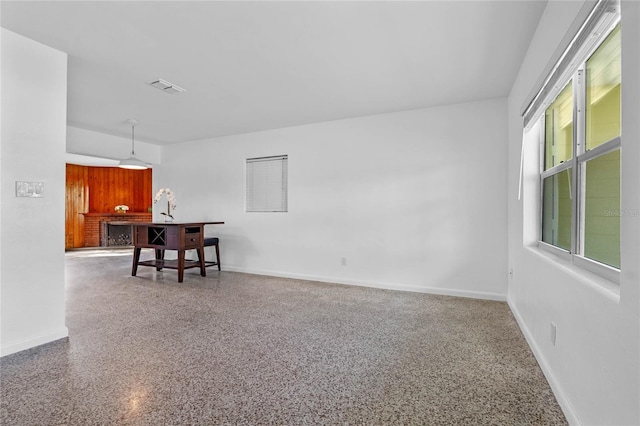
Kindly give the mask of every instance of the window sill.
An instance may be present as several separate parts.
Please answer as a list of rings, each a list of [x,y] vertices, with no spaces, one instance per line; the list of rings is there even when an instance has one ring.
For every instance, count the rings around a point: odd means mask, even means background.
[[[598,293],[604,296],[614,302],[619,304],[620,298],[620,288],[619,284],[581,267],[573,263],[572,258],[566,259],[552,253],[536,246],[527,246],[525,249],[542,259],[547,263],[556,267],[562,270],[577,280],[584,283]]]

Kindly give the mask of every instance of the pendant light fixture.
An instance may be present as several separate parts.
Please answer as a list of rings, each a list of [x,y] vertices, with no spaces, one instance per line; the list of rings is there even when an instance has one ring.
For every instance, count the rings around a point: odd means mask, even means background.
[[[132,130],[132,145],[131,156],[127,159],[119,161],[119,167],[121,168],[137,170],[143,170],[148,168],[147,163],[138,159],[135,156],[134,143],[134,131],[135,127],[138,123],[138,121],[134,119],[129,119],[127,123],[131,124]]]

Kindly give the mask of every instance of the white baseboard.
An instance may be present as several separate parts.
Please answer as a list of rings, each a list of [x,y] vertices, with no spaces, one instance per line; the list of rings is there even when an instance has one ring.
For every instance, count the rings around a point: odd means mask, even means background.
[[[581,425],[576,412],[563,390],[561,385],[554,375],[552,370],[546,361],[546,359],[534,339],[522,317],[517,309],[511,301],[507,298],[507,302],[525,338],[544,374],[567,420],[570,425]]]
[[[47,343],[67,337],[68,337],[68,327],[63,327],[58,329],[49,331],[49,332],[11,342],[5,345],[3,341],[0,350],[0,356],[5,356],[41,345]]]
[[[393,290],[423,293],[479,299],[487,300],[506,301],[506,295],[502,294],[455,289],[421,286],[397,283],[393,283],[369,281],[355,280],[332,277],[310,275],[290,273],[276,271],[258,270],[225,265],[223,269],[228,271],[270,276],[298,279],[331,283],[366,287]]]

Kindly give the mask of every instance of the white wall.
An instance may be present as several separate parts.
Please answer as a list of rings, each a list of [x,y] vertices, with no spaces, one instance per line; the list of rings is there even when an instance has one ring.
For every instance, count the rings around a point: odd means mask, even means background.
[[[66,119],[67,55],[8,31],[2,28],[2,54],[1,164],[1,197],[2,211],[0,231],[1,261],[0,283],[1,307],[1,355],[8,354],[67,336],[68,332],[65,326],[64,274],[65,146]],[[19,198],[15,196],[15,183],[19,181],[45,182],[45,198]]]
[[[451,294],[504,300],[506,293],[506,145],[506,99],[358,118],[187,143],[165,147],[161,165],[154,168],[154,188],[171,187],[177,198],[176,220],[224,219],[226,225],[209,228],[208,234],[220,234],[223,269],[405,290]],[[289,154],[289,213],[244,213],[245,158]],[[155,210],[156,216],[163,209],[159,204]],[[348,264],[341,266],[343,256]]]
[[[119,137],[89,130],[68,126],[67,133],[66,152],[70,153],[102,158],[118,160],[129,158],[131,154],[131,139]],[[135,140],[135,154],[137,158],[150,164],[159,164],[161,157],[161,150],[160,146],[147,143]],[[123,119],[123,129],[130,125],[124,123],[126,119]]]
[[[549,2],[509,98],[509,174],[508,196],[509,218],[509,266],[515,271],[508,284],[508,301],[571,424],[600,425],[640,424],[640,352],[640,292],[640,230],[638,213],[640,206],[640,171],[639,87],[640,65],[640,3],[624,1],[622,7],[623,66],[622,73],[623,109],[622,210],[633,213],[622,218],[622,272],[620,286],[613,285],[527,245],[527,237],[536,232],[535,212],[530,211],[537,208],[538,180],[536,173],[536,145],[529,146],[523,201],[517,201],[522,130],[521,107],[570,27],[575,28],[574,19],[584,12],[582,1],[568,2],[554,0]],[[555,347],[550,342],[550,322],[557,324],[557,339]]]

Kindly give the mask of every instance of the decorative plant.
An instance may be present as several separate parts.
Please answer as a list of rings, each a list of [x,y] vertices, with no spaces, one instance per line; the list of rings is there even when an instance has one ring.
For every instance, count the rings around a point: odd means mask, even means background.
[[[119,206],[115,206],[115,211],[121,213],[126,213],[129,209],[130,208],[126,205],[117,205]]]
[[[170,188],[161,188],[157,193],[154,199],[154,204],[161,200],[162,195],[166,193],[167,197],[167,212],[161,212],[161,214],[169,218],[173,219],[171,212],[172,209],[176,210],[176,204],[175,197],[173,193]]]

